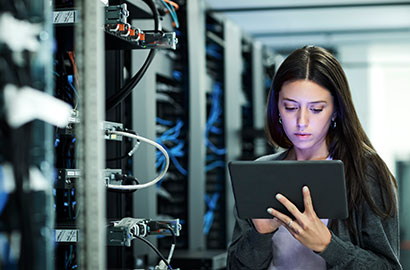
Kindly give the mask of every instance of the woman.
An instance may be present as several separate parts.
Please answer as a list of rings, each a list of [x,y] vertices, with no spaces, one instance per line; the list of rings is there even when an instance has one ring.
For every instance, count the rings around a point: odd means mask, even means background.
[[[402,269],[399,260],[398,214],[396,192],[397,184],[392,174],[373,148],[360,123],[354,108],[346,76],[337,60],[327,51],[321,47],[308,46],[295,51],[285,60],[276,73],[268,98],[266,131],[270,142],[288,150],[272,155],[263,157],[257,160],[310,160],[335,159],[344,161],[349,214],[347,220],[320,220],[313,209],[308,187],[303,188],[305,211],[301,212],[281,194],[273,194],[294,216],[295,220],[271,208],[267,211],[275,218],[267,219],[242,220],[237,217],[232,242],[228,249],[228,269],[396,269]]]

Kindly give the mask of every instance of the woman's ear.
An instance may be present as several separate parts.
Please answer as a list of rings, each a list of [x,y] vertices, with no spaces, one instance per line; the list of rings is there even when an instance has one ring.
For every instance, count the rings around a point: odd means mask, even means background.
[[[331,121],[335,121],[335,120],[337,116],[337,112],[333,112],[331,119]]]

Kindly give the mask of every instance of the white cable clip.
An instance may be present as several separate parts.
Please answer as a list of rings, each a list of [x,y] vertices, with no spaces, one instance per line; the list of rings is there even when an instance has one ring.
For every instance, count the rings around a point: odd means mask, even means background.
[[[132,156],[136,151],[139,147],[140,143],[141,143],[139,139],[136,139],[136,143],[133,148],[132,148],[128,154],[128,156]],[[139,135],[137,134],[136,134],[137,136]]]
[[[120,34],[121,36],[126,37],[130,35],[131,31],[131,25],[128,23],[125,24],[127,28],[127,33],[125,34]]]
[[[138,28],[135,29],[135,34],[136,38],[134,40],[135,42],[139,41],[142,33],[140,29]]]

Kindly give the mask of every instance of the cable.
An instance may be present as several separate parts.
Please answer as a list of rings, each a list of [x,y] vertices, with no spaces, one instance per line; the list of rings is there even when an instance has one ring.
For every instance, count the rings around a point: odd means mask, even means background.
[[[218,155],[222,155],[226,154],[226,149],[217,147],[210,141],[209,137],[209,133],[219,134],[223,133],[221,129],[215,126],[215,125],[220,119],[222,112],[221,104],[220,104],[222,96],[222,91],[220,83],[215,83],[213,87],[212,96],[212,103],[211,108],[208,119],[207,119],[205,135],[206,144],[207,148],[213,152]]]
[[[169,4],[175,8],[175,10],[178,10],[179,9],[179,5],[176,3],[172,1],[166,0],[162,0],[165,2]]]
[[[7,203],[9,195],[7,191],[5,189],[6,176],[4,176],[3,171],[3,166],[0,165],[0,216]]]
[[[150,65],[155,55],[155,49],[151,49],[144,63],[138,72],[118,91],[114,95],[107,99],[106,104],[106,111],[110,110],[116,106],[126,98],[132,91],[141,79]],[[153,14],[154,22],[154,32],[159,32],[159,14],[153,1],[154,0],[143,0],[150,8]]]
[[[172,121],[163,119],[158,117],[156,117],[156,122],[162,125],[169,126],[170,126],[174,123]]]
[[[176,244],[176,236],[172,228],[169,224],[167,224],[167,228],[170,232],[173,238],[170,250],[168,257],[168,263],[172,262],[171,261]]]
[[[127,154],[124,155],[119,157],[109,158],[106,159],[107,162],[115,161],[125,159],[131,157]]]
[[[178,171],[183,175],[187,175],[187,171],[183,168],[179,162],[176,157],[182,157],[186,154],[183,149],[185,145],[184,141],[179,139],[178,138],[181,132],[181,129],[185,123],[181,120],[177,120],[175,126],[162,133],[157,139],[157,142],[162,144],[169,155],[171,160],[175,166]],[[157,157],[156,168],[161,167],[164,162],[164,157],[159,155],[161,154],[157,151]],[[157,122],[159,123],[171,125],[173,124],[171,121],[165,120],[157,117]],[[176,144],[172,147],[166,148],[166,142],[170,142]]]
[[[169,154],[169,156],[176,168],[181,174],[186,176],[187,175],[187,171],[182,166],[176,158],[176,157],[180,157],[184,155],[185,153],[180,149],[184,147],[184,143],[182,142],[170,149],[164,146],[164,147]],[[156,166],[158,169],[164,162],[164,156],[158,157],[158,153],[157,155],[157,159]]]
[[[216,208],[217,202],[220,196],[220,194],[221,193],[217,192],[210,197],[207,193],[206,198],[206,203],[208,207],[208,211],[206,213],[204,217],[204,226],[203,231],[205,235],[208,235],[209,232],[213,223],[214,217],[214,212]]]
[[[133,236],[142,241],[154,250],[156,254],[160,257],[163,262],[167,265],[168,269],[172,269],[171,265],[169,264],[167,260],[164,256],[152,243],[145,239],[137,235],[135,235]]]
[[[147,183],[135,185],[131,185],[123,186],[117,185],[107,184],[107,187],[111,189],[124,190],[136,190],[145,188],[154,185],[159,181],[162,179],[162,178],[166,173],[169,167],[169,156],[166,150],[159,144],[149,139],[128,132],[118,131],[106,131],[109,133],[120,135],[126,137],[132,138],[143,141],[156,147],[157,148],[164,154],[165,158],[165,166],[162,172],[155,178]]]
[[[178,28],[179,28],[179,23],[175,9],[173,4],[170,3],[170,1],[161,0],[161,1],[163,4],[168,10],[175,24],[175,27]]]
[[[132,149],[128,152],[128,154],[123,155],[123,156],[111,158],[107,158],[106,161],[108,162],[112,161],[116,161],[128,158],[132,156],[136,151],[138,148],[140,144],[140,142],[138,139]]]
[[[224,161],[220,160],[217,160],[207,165],[206,166],[206,170],[207,172],[219,167],[220,168],[225,168],[226,165]]]
[[[74,77],[75,83],[76,81],[77,86],[79,85],[78,78],[78,71],[77,66],[75,62],[74,56],[74,52],[72,51],[71,51],[67,52],[67,53],[69,57],[69,59],[72,65]]]

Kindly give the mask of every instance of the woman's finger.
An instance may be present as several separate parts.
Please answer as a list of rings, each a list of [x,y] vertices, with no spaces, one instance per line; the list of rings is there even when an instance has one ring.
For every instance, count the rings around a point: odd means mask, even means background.
[[[272,208],[268,208],[268,212],[277,218],[282,224],[282,225],[286,227],[290,232],[291,229],[293,234],[294,233],[298,234],[300,230],[300,226],[298,224],[297,220],[294,220],[286,215]]]
[[[278,193],[275,197],[281,204],[285,206],[288,211],[297,219],[299,220],[302,218],[302,214],[297,207],[284,196]]]
[[[309,213],[314,212],[313,207],[310,191],[308,187],[306,186],[305,185],[302,189],[303,196],[304,200],[305,211],[307,211]]]

